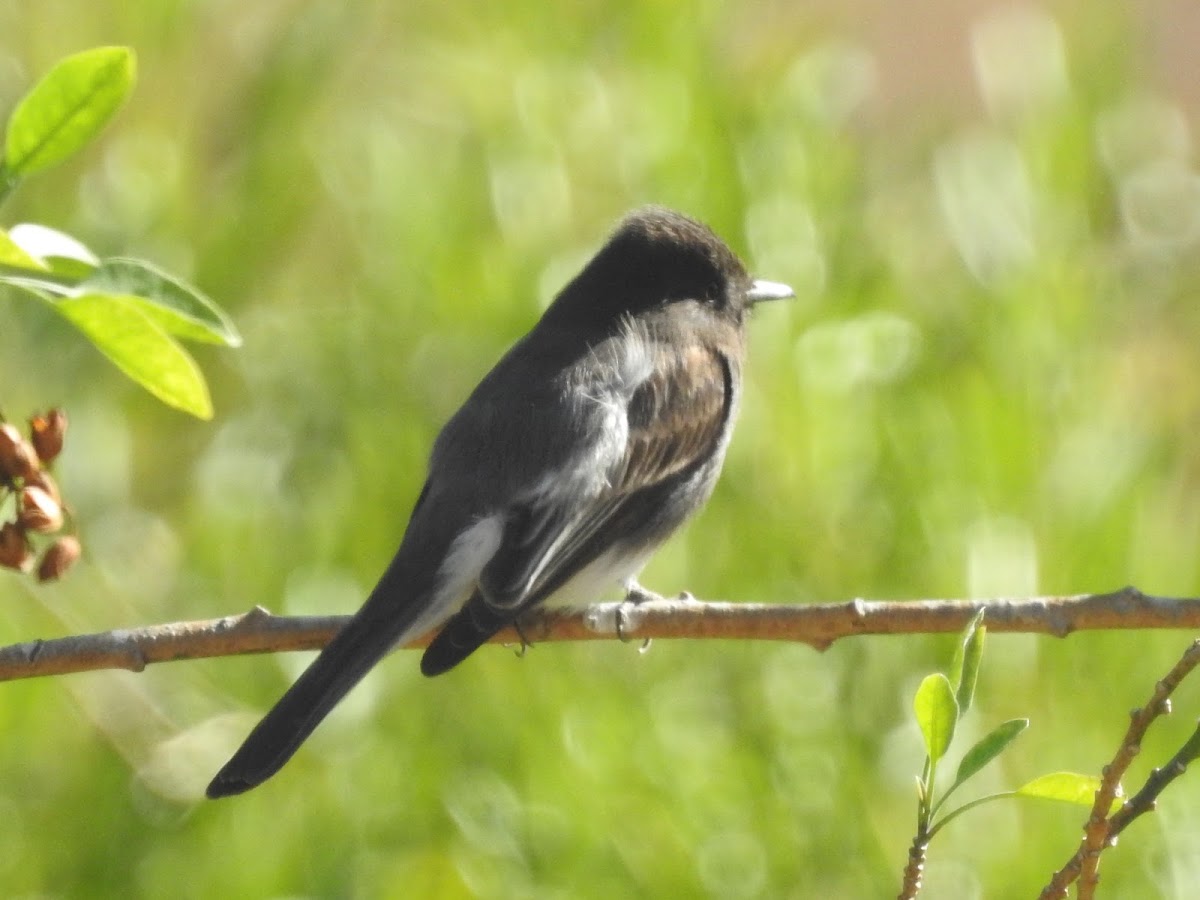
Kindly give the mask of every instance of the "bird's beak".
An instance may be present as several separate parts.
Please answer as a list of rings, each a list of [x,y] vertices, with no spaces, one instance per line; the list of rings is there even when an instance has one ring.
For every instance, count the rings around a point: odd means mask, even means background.
[[[754,280],[747,292],[747,300],[752,304],[764,301],[787,299],[795,296],[793,289],[785,284],[763,280]]]

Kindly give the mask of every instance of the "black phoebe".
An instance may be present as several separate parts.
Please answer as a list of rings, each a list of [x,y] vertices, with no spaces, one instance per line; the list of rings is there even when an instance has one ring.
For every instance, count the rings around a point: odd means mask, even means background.
[[[636,598],[636,577],[658,545],[707,502],[721,467],[739,404],[747,312],[756,302],[792,296],[787,286],[751,279],[734,253],[706,226],[668,209],[649,207],[628,214],[608,243],[559,294],[533,329],[501,359],[442,430],[432,451],[428,474],[399,549],[365,604],[262,720],[207,788],[209,798],[242,793],[272,776],[352,687],[394,646],[440,628],[420,661],[424,675],[446,672],[530,608],[559,592],[592,601],[601,589],[620,583]]]

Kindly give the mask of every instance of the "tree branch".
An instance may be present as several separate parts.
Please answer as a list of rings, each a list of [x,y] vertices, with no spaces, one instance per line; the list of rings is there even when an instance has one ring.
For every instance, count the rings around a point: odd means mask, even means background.
[[[989,600],[852,601],[832,604],[768,604],[699,602],[686,595],[676,599],[657,599],[642,603],[605,603],[576,609],[536,610],[521,620],[521,632],[530,642],[667,638],[801,641],[821,651],[838,639],[858,635],[957,632],[981,608],[986,606],[988,629],[993,632],[1043,633],[1063,637],[1077,630],[1170,628],[1200,630],[1200,598],[1151,597],[1129,587],[1105,594]],[[105,669],[143,670],[149,663],[321,648],[349,618],[344,616],[304,617],[275,616],[259,606],[245,614],[209,620],[174,623],[22,643],[0,648],[0,681]],[[493,642],[520,643],[523,637],[510,627],[494,637]]]
[[[1157,682],[1148,703],[1130,712],[1130,724],[1112,761],[1103,768],[1101,783],[1078,850],[1062,868],[1057,871],[1039,896],[1039,900],[1054,900],[1066,896],[1069,884],[1079,880],[1079,898],[1093,898],[1099,879],[1098,867],[1100,855],[1115,843],[1116,838],[1132,820],[1153,809],[1155,800],[1170,783],[1185,771],[1187,766],[1200,752],[1200,727],[1165,766],[1152,772],[1142,789],[1116,812],[1109,815],[1120,788],[1120,781],[1140,751],[1147,731],[1156,719],[1171,712],[1170,696],[1179,685],[1200,663],[1200,640],[1195,640],[1167,675]]]

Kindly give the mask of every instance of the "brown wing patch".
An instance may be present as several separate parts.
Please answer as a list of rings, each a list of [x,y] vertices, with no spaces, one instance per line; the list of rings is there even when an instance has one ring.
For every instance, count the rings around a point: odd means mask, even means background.
[[[732,403],[732,374],[725,358],[714,349],[696,343],[677,349],[659,344],[651,376],[637,388],[629,403],[629,433],[622,471],[613,487],[617,493],[631,492],[666,479],[707,458],[722,434]]]
[[[656,342],[645,347],[652,357],[649,376],[635,389],[628,403],[628,434],[624,457],[611,474],[608,485],[596,495],[575,499],[553,508],[537,508],[542,498],[509,509],[502,546],[480,576],[481,601],[493,610],[516,610],[552,592],[588,563],[605,551],[622,532],[611,524],[627,515],[652,516],[657,510],[638,510],[650,490],[708,461],[722,435],[732,407],[733,374],[726,356],[699,343],[674,348]]]

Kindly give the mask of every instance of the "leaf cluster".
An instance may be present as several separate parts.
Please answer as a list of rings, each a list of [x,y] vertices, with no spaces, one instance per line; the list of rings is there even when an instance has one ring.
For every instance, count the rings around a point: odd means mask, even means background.
[[[203,419],[212,418],[212,403],[203,374],[178,339],[237,347],[242,339],[228,316],[198,289],[144,261],[120,257],[100,258],[74,237],[41,225],[25,224],[0,230],[0,284],[49,304],[129,377],[165,403]],[[125,47],[100,47],[64,58],[20,100],[8,119],[0,165],[0,203],[27,177],[62,162],[92,141],[127,100],[134,84],[136,67],[133,50]]]
[[[1099,777],[1069,772],[1050,773],[1033,779],[1014,790],[992,793],[970,801],[938,817],[946,802],[952,794],[1006,750],[1029,725],[1028,718],[1012,719],[1001,723],[970,747],[962,757],[950,786],[938,795],[936,781],[938,768],[952,745],[958,724],[972,705],[986,637],[985,612],[982,608],[962,632],[948,674],[933,673],[923,679],[914,696],[914,714],[924,742],[926,754],[921,775],[917,779],[918,811],[913,847],[921,862],[930,840],[949,823],[970,809],[998,799],[1017,797],[1044,799],[1091,807],[1100,785]],[[918,877],[906,878],[906,896],[915,896],[920,884]],[[1120,800],[1114,800],[1114,810],[1121,805]]]

